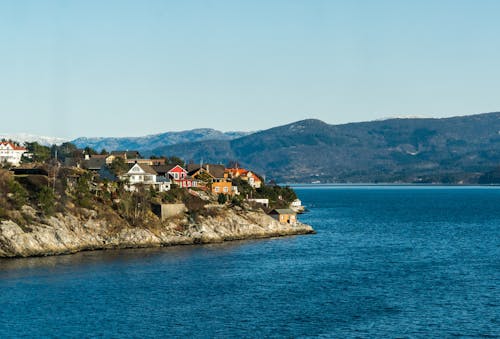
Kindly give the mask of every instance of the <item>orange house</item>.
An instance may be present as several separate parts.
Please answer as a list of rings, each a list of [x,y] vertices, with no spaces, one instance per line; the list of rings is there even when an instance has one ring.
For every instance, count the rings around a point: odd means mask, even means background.
[[[260,178],[256,175],[250,171],[245,169],[239,168],[230,168],[226,170],[232,178],[237,178],[239,177],[244,180],[248,182],[251,187],[256,188],[260,188],[262,184],[262,182]]]
[[[215,181],[210,184],[211,192],[215,194],[233,194],[232,187],[232,183],[229,181]]]

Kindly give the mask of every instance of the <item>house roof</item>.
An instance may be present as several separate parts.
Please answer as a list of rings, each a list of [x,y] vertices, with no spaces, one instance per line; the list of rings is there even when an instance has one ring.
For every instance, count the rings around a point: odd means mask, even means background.
[[[193,173],[201,167],[209,173],[209,174],[215,178],[224,178],[225,167],[224,165],[216,164],[204,164],[200,167],[200,164],[188,164],[188,172],[193,172]]]
[[[234,177],[242,176],[243,177],[250,177],[254,178],[255,181],[261,181],[261,179],[254,173],[250,171],[243,168],[230,168],[226,170]]]
[[[107,163],[106,162],[105,159],[101,158],[91,158],[87,160],[83,160],[82,163],[81,162],[83,168],[91,170],[98,170],[103,166]]]
[[[133,163],[135,164],[129,164],[129,172],[130,170],[130,169],[137,165],[139,167],[140,167],[145,173],[155,175],[159,174],[157,172],[152,166],[145,164]]]
[[[22,151],[26,151],[27,149],[23,147],[15,145],[14,143],[10,142],[2,141],[0,144],[3,146],[9,146],[14,150]]]
[[[245,175],[248,171],[248,170],[241,168],[230,168],[226,170],[232,175],[235,176]]]
[[[151,167],[159,173],[157,174],[165,174],[173,170],[177,166],[184,171],[185,171],[185,169],[178,165],[172,164],[167,164],[165,165],[154,165]]]
[[[192,170],[188,172],[188,176],[192,176],[193,177],[200,173],[205,173],[211,177],[213,178],[214,176],[204,169],[202,168],[198,168],[193,170]]]
[[[14,168],[10,170],[16,175],[41,175],[48,176],[48,169],[44,167],[31,167],[21,166],[23,167]]]
[[[261,181],[261,180],[257,175],[252,172],[248,171],[247,176],[254,178],[255,181]]]
[[[137,151],[130,151],[126,150],[128,151],[113,151],[112,150],[111,155],[122,157],[131,158],[140,158],[140,153]]]
[[[296,214],[296,212],[290,209],[274,209],[268,214]]]
[[[156,178],[156,182],[160,182],[169,183],[171,182],[170,178],[162,177],[163,176],[159,176],[157,177]]]

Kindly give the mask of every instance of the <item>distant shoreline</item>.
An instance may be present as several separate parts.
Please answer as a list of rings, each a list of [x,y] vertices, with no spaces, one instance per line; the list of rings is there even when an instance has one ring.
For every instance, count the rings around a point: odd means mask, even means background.
[[[333,183],[311,184],[302,184],[296,183],[292,184],[290,183],[284,184],[280,183],[279,185],[284,185],[288,186],[292,188],[313,188],[342,187],[347,187],[345,188],[354,187],[406,187],[419,188],[417,187],[426,188],[438,187],[461,188],[500,188],[500,184],[433,184],[427,183],[423,184],[413,183],[346,183]]]

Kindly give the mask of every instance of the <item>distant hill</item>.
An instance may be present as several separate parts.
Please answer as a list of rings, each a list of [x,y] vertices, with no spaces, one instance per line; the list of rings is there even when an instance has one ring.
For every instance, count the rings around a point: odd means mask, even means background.
[[[188,142],[208,140],[229,140],[247,135],[251,132],[223,132],[212,129],[206,128],[204,129],[196,129],[178,132],[169,132],[141,137],[104,137],[88,138],[84,137],[78,138],[72,141],[77,147],[81,148],[90,147],[98,151],[104,149],[109,150],[138,150],[140,151],[149,150],[165,146]]]
[[[199,141],[155,148],[150,153],[156,155],[176,155],[192,161],[216,162],[225,163],[232,160],[238,160],[243,166],[247,166],[271,179],[286,182],[436,182],[444,183],[476,182],[481,174],[490,171],[500,164],[500,112],[439,119],[413,118],[403,118],[338,125],[330,125],[319,120],[305,120],[255,133],[231,140]]]

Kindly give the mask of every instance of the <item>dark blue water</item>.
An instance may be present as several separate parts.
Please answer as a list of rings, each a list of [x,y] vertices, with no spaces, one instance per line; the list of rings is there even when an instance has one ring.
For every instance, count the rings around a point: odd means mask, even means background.
[[[45,336],[68,337],[129,337],[174,336],[207,337],[445,337],[453,336],[500,337],[500,188],[415,188],[339,187],[333,188],[298,188],[298,194],[311,211],[300,217],[302,221],[312,224],[319,233],[315,235],[194,247],[90,252],[58,257],[0,260],[0,337],[36,337]]]

